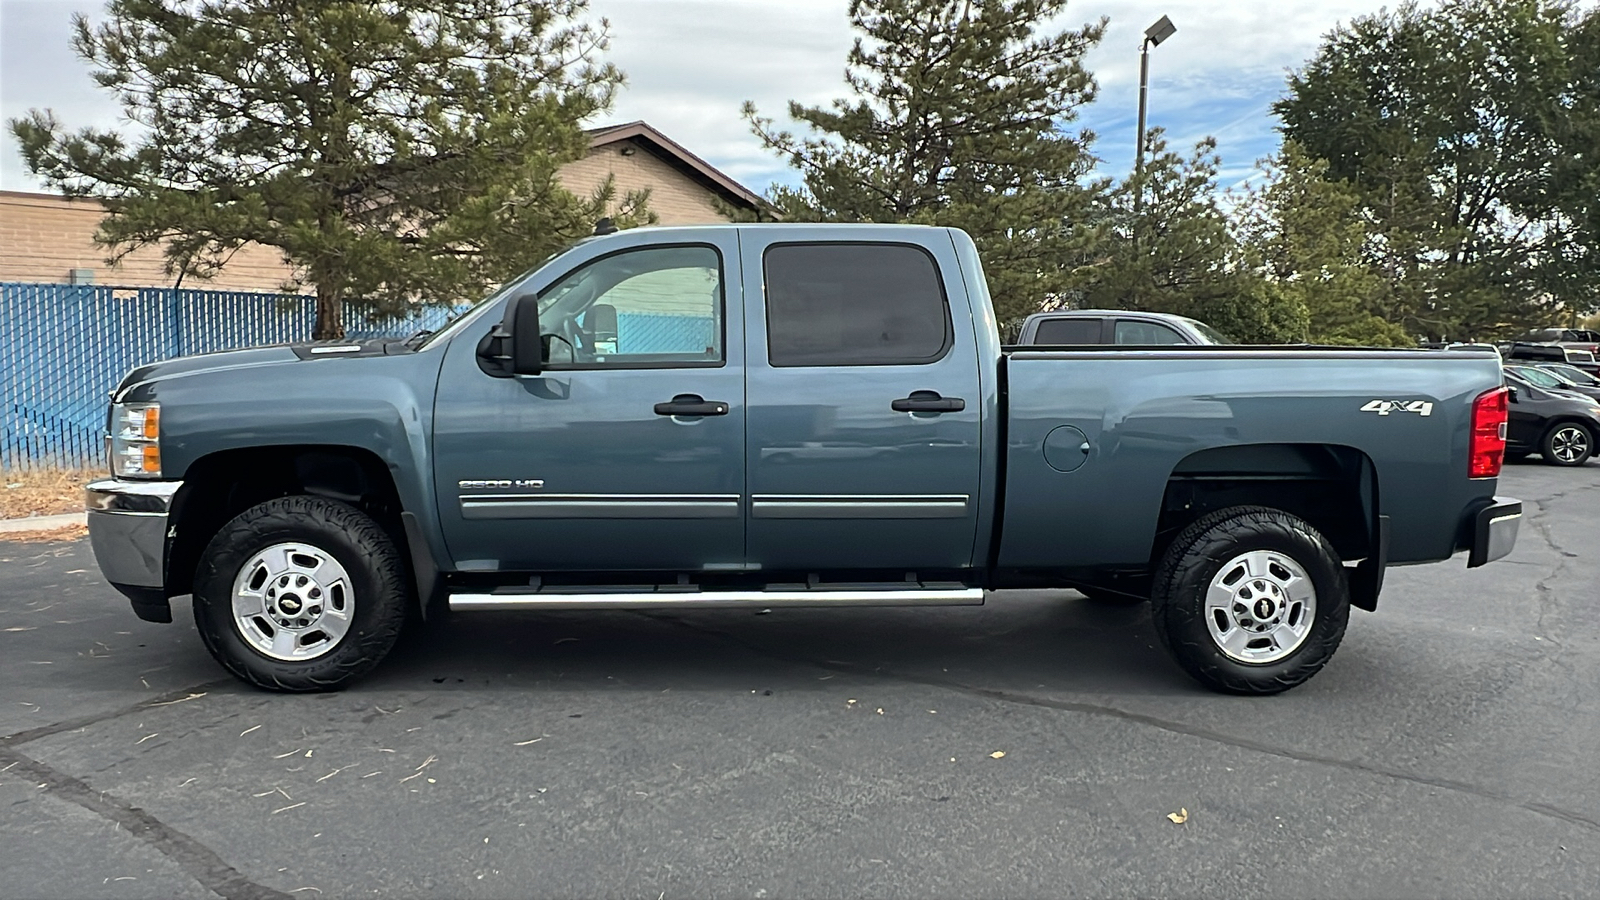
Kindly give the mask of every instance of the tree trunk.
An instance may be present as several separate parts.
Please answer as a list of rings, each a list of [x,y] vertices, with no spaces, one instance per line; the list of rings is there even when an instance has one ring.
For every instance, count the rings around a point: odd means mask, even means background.
[[[346,334],[342,319],[342,304],[338,289],[320,284],[317,288],[316,307],[316,319],[313,331],[313,340],[342,340]]]

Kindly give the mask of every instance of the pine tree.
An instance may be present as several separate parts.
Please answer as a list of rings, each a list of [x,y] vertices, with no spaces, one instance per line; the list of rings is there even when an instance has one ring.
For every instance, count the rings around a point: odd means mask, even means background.
[[[1084,253],[1084,222],[1099,184],[1085,184],[1094,161],[1087,150],[1092,134],[1066,132],[1079,107],[1093,99],[1097,88],[1080,58],[1101,39],[1105,21],[1055,33],[1041,33],[1042,24],[1063,12],[1067,0],[852,0],[847,14],[859,35],[849,54],[845,80],[851,95],[825,108],[789,103],[788,114],[808,129],[802,136],[778,128],[747,102],[743,112],[763,144],[800,171],[800,188],[774,187],[768,198],[788,221],[907,222],[959,227],[970,233],[981,250],[1001,324],[1009,327],[1070,287],[1070,268]]]
[[[1214,139],[1203,139],[1186,158],[1169,149],[1161,128],[1148,132],[1144,169],[1109,191],[1095,213],[1097,254],[1075,272],[1079,306],[1177,313],[1199,319],[1239,341],[1256,344],[1303,341],[1306,327],[1304,307],[1292,296],[1269,290],[1241,257],[1240,248],[1219,201],[1216,179],[1219,162]]]
[[[617,197],[609,183],[593,197],[575,197],[557,182],[557,169],[588,151],[581,122],[608,108],[624,76],[596,58],[607,46],[608,24],[579,22],[588,0],[110,0],[103,25],[77,16],[73,46],[140,129],[130,136],[86,129],[69,133],[51,112],[38,110],[10,123],[30,170],[67,195],[100,197],[109,210],[97,238],[119,256],[150,243],[162,245],[171,275],[205,278],[248,242],[277,248],[298,275],[286,289],[314,286],[318,313],[314,338],[342,337],[341,305],[349,301],[375,314],[394,314],[419,301],[452,301],[474,294],[585,232],[607,210],[624,220],[643,214],[644,196]]]

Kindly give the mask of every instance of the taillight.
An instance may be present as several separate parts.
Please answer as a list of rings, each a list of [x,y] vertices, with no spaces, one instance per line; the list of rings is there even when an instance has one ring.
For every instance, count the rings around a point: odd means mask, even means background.
[[[1478,395],[1473,405],[1469,462],[1470,478],[1496,478],[1501,471],[1506,443],[1506,433],[1508,417],[1508,389],[1502,386]]]

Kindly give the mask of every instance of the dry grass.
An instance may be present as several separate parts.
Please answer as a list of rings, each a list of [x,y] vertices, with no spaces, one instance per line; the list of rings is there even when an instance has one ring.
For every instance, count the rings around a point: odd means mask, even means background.
[[[11,519],[79,512],[84,509],[83,488],[90,481],[103,475],[100,469],[41,469],[26,471],[10,471],[3,473],[4,489],[0,491],[0,519]]]

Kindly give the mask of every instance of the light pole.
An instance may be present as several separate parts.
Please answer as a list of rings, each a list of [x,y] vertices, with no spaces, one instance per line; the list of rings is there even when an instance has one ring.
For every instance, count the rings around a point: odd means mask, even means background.
[[[1150,47],[1157,46],[1175,33],[1176,27],[1167,16],[1163,15],[1159,20],[1145,30],[1141,50],[1139,100],[1135,175],[1142,176],[1144,147],[1146,128],[1146,118],[1148,87],[1148,64]]]

